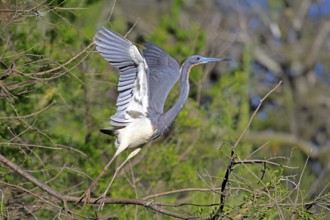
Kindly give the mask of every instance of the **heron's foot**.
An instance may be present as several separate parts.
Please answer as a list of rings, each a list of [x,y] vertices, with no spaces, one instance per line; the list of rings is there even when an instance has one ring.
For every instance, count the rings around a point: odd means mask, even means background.
[[[84,207],[85,206],[87,202],[90,198],[91,193],[91,189],[89,187],[80,198],[78,201],[78,203],[83,202],[84,203]]]
[[[104,201],[106,197],[106,192],[105,192],[95,200],[95,203],[99,203],[100,204],[98,209],[99,211],[103,209],[105,203],[104,202]]]

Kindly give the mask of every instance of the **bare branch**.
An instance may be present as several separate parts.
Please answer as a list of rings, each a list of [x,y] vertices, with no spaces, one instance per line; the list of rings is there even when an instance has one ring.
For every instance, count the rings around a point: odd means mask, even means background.
[[[66,66],[74,61],[83,54],[95,44],[91,43],[90,44],[77,54],[73,57],[64,63],[60,65],[59,65],[54,68],[48,70],[35,73],[24,74],[19,71],[15,69],[13,69],[13,71],[21,75],[26,76],[40,76],[52,73],[63,68],[67,69],[66,68]]]
[[[261,160],[256,159],[252,160],[248,160],[236,161],[235,160],[234,165],[245,164],[268,164],[276,166],[284,167],[290,169],[297,169],[297,167],[295,167],[285,166],[285,165],[274,162],[267,160]]]
[[[173,217],[181,219],[187,219],[193,217],[188,217],[177,213],[171,212],[162,208],[156,203],[147,201],[143,199],[118,198],[105,198],[104,200],[100,200],[97,198],[82,199],[78,197],[63,195],[59,192],[53,189],[48,185],[41,182],[33,176],[28,173],[2,155],[0,153],[0,162],[14,171],[45,192],[46,192],[61,202],[65,203],[70,202],[85,204],[100,204],[101,202],[105,204],[126,204],[142,206],[150,209],[162,214]]]
[[[213,188],[215,189],[207,188],[183,188],[185,189],[180,189],[164,192],[159,193],[151,195],[146,196],[140,199],[146,200],[153,199],[154,199],[158,197],[170,195],[185,192],[190,192],[194,191],[205,192],[212,191],[210,192],[218,191],[221,189],[219,188]]]
[[[262,105],[266,98],[276,90],[282,83],[282,81],[280,81],[277,85],[264,96],[260,101],[256,109],[253,113],[246,127],[241,134],[235,143],[232,148],[230,162],[227,168],[221,187],[220,204],[220,205],[216,213],[213,217],[212,219],[215,220],[220,219],[220,215],[223,211],[223,209],[225,204],[226,196],[226,192],[225,194],[226,187],[229,182],[229,178],[232,171],[236,162],[235,163],[236,153],[236,149],[238,145],[241,141],[249,128],[254,118]]]

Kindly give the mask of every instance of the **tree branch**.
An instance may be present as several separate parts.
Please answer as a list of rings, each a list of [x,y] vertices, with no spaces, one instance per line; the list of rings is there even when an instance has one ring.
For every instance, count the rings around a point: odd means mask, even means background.
[[[218,191],[221,189],[219,188],[213,188],[215,189],[209,188],[183,188],[185,189],[180,189],[164,192],[158,193],[151,195],[146,196],[140,199],[146,200],[153,199],[154,199],[158,197],[170,195],[179,193],[195,191],[203,192],[207,192],[211,191],[213,192]]]
[[[59,192],[53,189],[48,185],[41,182],[33,176],[28,173],[22,169],[17,165],[9,160],[4,156],[0,153],[0,162],[26,179],[33,184],[38,187],[45,192],[49,194],[65,204],[67,202],[72,202],[84,204],[100,204],[101,202],[105,204],[117,204],[136,205],[145,207],[150,209],[161,214],[181,219],[190,219],[194,217],[183,216],[183,215],[166,210],[161,207],[156,203],[147,201],[143,199],[118,198],[105,198],[104,200],[100,200],[97,198],[90,198],[86,200],[86,198],[82,199],[79,197],[71,196],[67,195],[63,195]]]
[[[15,69],[13,69],[13,71],[21,75],[26,76],[41,76],[52,73],[59,70],[63,68],[66,69],[66,66],[74,61],[83,54],[89,49],[93,46],[94,46],[94,44],[93,42],[91,43],[81,51],[73,57],[71,58],[67,61],[66,62],[51,69],[35,73],[23,73]]]
[[[213,217],[211,218],[214,220],[220,219],[220,216],[223,211],[223,209],[225,204],[226,196],[226,192],[225,194],[226,187],[229,182],[229,178],[232,171],[236,163],[235,161],[236,157],[236,150],[238,145],[241,141],[247,132],[253,120],[266,98],[276,90],[282,83],[282,81],[281,81],[271,90],[260,100],[259,104],[256,109],[253,113],[246,127],[238,138],[234,145],[233,145],[231,153],[231,157],[230,162],[227,168],[221,187],[220,201],[220,205],[217,211]]]

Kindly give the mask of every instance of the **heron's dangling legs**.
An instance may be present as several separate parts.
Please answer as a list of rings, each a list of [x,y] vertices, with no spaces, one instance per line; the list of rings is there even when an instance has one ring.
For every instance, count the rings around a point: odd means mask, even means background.
[[[84,203],[88,202],[87,201],[90,197],[91,192],[96,185],[99,180],[105,173],[114,160],[120,153],[126,149],[127,148],[121,148],[119,147],[115,153],[115,154],[112,158],[106,165],[102,170],[100,174],[97,177],[92,183],[89,187],[81,197],[79,201],[80,202],[84,200],[85,201]]]
[[[103,199],[107,196],[106,195],[110,188],[116,176],[123,166],[132,158],[138,154],[141,150],[141,148],[138,148],[136,149],[130,153],[123,163],[119,166],[117,167],[113,176],[106,190],[105,191],[97,200],[102,199]],[[101,210],[103,208],[104,204],[103,200],[100,204],[99,210]]]

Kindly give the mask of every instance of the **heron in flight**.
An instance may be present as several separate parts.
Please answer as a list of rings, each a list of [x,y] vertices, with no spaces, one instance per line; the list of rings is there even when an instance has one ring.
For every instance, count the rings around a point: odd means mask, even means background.
[[[116,136],[115,146],[117,149],[114,155],[86,192],[86,195],[89,197],[91,189],[95,186],[100,177],[104,174],[110,165],[117,156],[124,151],[130,149],[132,150],[126,159],[116,170],[106,190],[101,197],[105,197],[110,187],[118,172],[128,161],[139,153],[142,145],[155,139],[164,133],[169,127],[183,107],[188,97],[189,91],[189,74],[192,67],[199,64],[229,60],[226,58],[211,58],[194,55],[188,58],[180,68],[178,62],[156,45],[151,42],[147,41],[143,53],[140,53],[136,46],[128,40],[116,33],[103,27],[95,35],[94,42],[96,46],[96,50],[113,66],[119,69],[120,74],[118,86],[117,111],[110,119],[111,129],[101,129],[101,132],[114,135]],[[168,111],[164,112],[164,103],[171,89],[181,76],[181,83],[180,96],[178,100]]]

